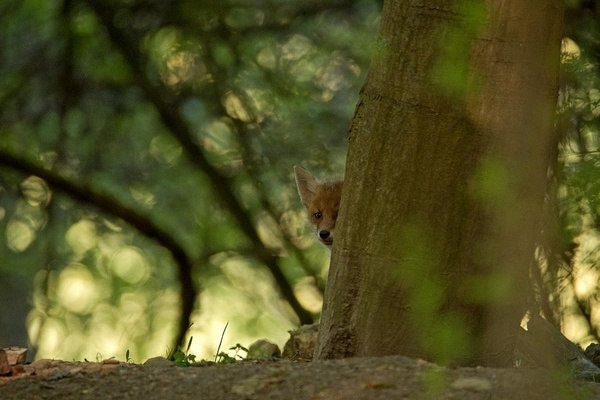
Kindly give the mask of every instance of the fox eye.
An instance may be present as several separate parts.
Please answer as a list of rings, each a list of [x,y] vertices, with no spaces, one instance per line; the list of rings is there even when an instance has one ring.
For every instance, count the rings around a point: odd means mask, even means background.
[[[322,218],[322,213],[319,211],[318,211],[313,214],[316,219],[319,220]]]

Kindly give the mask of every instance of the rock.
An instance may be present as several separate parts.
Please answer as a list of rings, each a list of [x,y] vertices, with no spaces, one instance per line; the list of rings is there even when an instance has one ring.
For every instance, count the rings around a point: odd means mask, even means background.
[[[171,361],[165,358],[166,357],[156,356],[158,357],[154,357],[147,360],[143,363],[144,366],[161,367],[174,366],[175,364]]]
[[[268,358],[281,357],[281,351],[277,345],[265,339],[261,339],[256,341],[249,346],[248,350],[247,359],[264,359]]]
[[[4,375],[8,375],[12,373],[12,368],[8,361],[8,359],[6,353],[4,349],[0,349],[0,376]]]
[[[27,348],[18,347],[9,347],[3,349],[6,355],[9,365],[13,366],[20,364],[25,364],[26,360],[27,352]]]
[[[298,328],[297,330],[289,331],[290,337],[284,346],[283,357],[293,359],[312,360],[314,352],[315,351],[319,325],[317,324],[310,325],[304,325]]]

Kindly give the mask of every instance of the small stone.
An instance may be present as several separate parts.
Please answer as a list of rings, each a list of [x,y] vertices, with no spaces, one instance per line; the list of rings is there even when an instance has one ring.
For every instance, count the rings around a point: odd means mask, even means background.
[[[162,367],[173,366],[176,365],[171,361],[165,358],[165,357],[158,356],[156,357],[150,358],[143,363],[144,366],[158,367]]]
[[[277,345],[265,339],[261,339],[256,341],[249,346],[248,350],[247,359],[264,359],[277,357],[281,357],[281,351]]]
[[[6,354],[4,350],[0,348],[0,375],[8,375],[12,373],[12,369],[11,365],[10,365]]]
[[[290,337],[284,346],[283,357],[294,359],[312,360],[315,349],[318,336],[318,332],[319,324],[313,324],[311,325],[304,325],[296,330],[290,331]]]
[[[456,380],[451,384],[451,388],[458,390],[469,390],[477,392],[482,392],[489,391],[493,388],[491,382],[487,379],[482,378],[478,378],[472,377],[474,378],[460,378]]]
[[[14,347],[9,347],[3,349],[6,354],[9,364],[12,365],[25,364],[26,360],[27,352],[27,348],[18,347],[12,346]]]
[[[106,359],[102,361],[102,364],[105,365],[115,365],[120,364],[120,361],[113,358],[109,358],[111,359]]]
[[[53,360],[49,359],[40,359],[35,361],[30,364],[35,370],[49,368],[52,364]]]

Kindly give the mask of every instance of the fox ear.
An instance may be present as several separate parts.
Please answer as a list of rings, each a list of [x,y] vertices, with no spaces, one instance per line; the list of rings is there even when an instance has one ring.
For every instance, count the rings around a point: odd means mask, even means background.
[[[314,199],[320,185],[320,181],[315,177],[311,173],[305,169],[299,166],[294,167],[295,174],[295,178],[300,198],[303,205],[308,208]]]

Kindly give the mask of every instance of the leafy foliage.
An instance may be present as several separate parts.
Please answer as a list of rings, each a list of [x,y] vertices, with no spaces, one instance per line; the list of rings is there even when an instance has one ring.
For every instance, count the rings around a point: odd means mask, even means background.
[[[599,89],[598,68],[600,64],[597,37],[600,27],[598,20],[598,11],[592,2],[575,1],[566,3],[565,24],[565,36],[563,43],[561,81],[557,125],[561,139],[554,179],[555,191],[549,195],[548,207],[551,211],[551,223],[545,228],[550,232],[557,231],[557,236],[548,235],[549,249],[543,251],[551,255],[542,265],[542,287],[555,319],[561,323],[569,337],[585,345],[592,341],[598,342],[600,321],[596,317],[598,310],[598,285],[599,263],[597,247],[600,205],[599,196],[600,165],[598,156],[600,148],[599,135]]]
[[[308,164],[330,174],[341,174],[344,159],[346,130],[366,68],[380,8],[376,1],[263,3],[223,1],[217,4],[188,1],[160,2],[9,0],[0,5],[4,22],[0,28],[0,165],[0,252],[4,262],[0,269],[3,280],[22,276],[17,296],[33,303],[27,318],[29,336],[40,356],[78,358],[89,352],[119,353],[126,348],[140,360],[182,340],[191,321],[197,322],[188,334],[210,338],[224,319],[236,321],[232,326],[237,337],[281,336],[294,324],[314,318],[319,309],[326,254],[304,238],[305,226],[291,175],[293,164]],[[1,316],[5,324],[23,324],[23,312]],[[195,349],[195,353],[209,353],[209,347]]]
[[[0,300],[12,308],[0,310],[0,342],[25,343],[24,327],[39,356],[81,359],[87,354],[133,354],[140,360],[184,342],[185,334],[197,336],[193,353],[213,355],[212,343],[226,320],[234,321],[231,332],[241,341],[264,336],[282,340],[291,326],[319,314],[327,254],[304,234],[307,230],[293,184],[292,165],[302,164],[325,175],[341,175],[344,163],[347,127],[372,51],[380,5],[377,0],[260,2],[223,0],[219,2],[172,1],[6,0],[0,3],[0,156]],[[598,16],[592,2],[569,1],[566,9],[565,54],[558,123],[563,139],[555,175],[555,193],[549,195],[549,205],[560,225],[558,238],[548,238],[547,260],[541,266],[540,296],[552,311],[583,318],[589,324],[572,335],[585,341],[598,337],[597,254],[599,198],[598,81]],[[194,362],[188,347],[181,362]]]

